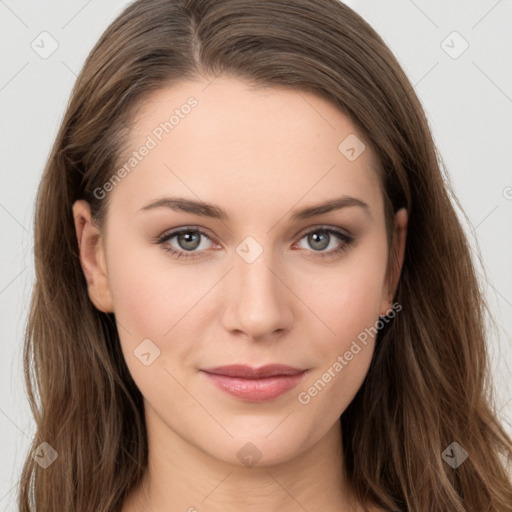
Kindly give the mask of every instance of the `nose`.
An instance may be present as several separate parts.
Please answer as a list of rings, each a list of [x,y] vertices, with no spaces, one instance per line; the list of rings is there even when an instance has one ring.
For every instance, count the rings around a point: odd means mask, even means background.
[[[294,295],[287,285],[287,280],[281,267],[277,268],[273,263],[271,257],[266,255],[268,251],[264,251],[255,261],[250,262],[234,254],[234,267],[228,276],[227,305],[224,315],[224,327],[231,332],[243,333],[247,338],[256,341],[278,336],[290,330],[294,319],[293,310],[293,303]]]

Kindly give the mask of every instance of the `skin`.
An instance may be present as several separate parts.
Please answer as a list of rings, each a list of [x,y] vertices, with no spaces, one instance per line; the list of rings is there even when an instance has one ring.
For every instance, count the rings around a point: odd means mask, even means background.
[[[212,81],[187,82],[154,93],[139,112],[133,126],[128,154],[140,147],[151,132],[192,95],[199,103],[110,193],[109,209],[103,232],[92,222],[88,205],[83,199],[72,205],[81,260],[91,300],[100,311],[114,312],[126,363],[145,400],[145,414],[149,443],[149,470],[144,481],[126,500],[122,511],[276,511],[363,510],[354,500],[344,478],[340,417],[360,387],[368,371],[374,348],[374,337],[306,404],[299,403],[298,392],[307,391],[351,346],[356,337],[390,310],[403,261],[407,222],[406,210],[400,210],[394,219],[396,267],[388,259],[383,197],[377,174],[378,163],[369,146],[352,162],[337,147],[350,133],[364,139],[347,117],[325,100],[313,94],[278,88],[254,89],[234,78],[218,77]],[[255,367],[277,362],[309,370],[298,386],[273,400],[257,404],[233,397],[214,387],[199,369],[241,362]],[[162,207],[140,211],[149,202],[171,195],[214,203],[227,211],[229,219],[219,220]],[[290,221],[292,211],[346,194],[368,203],[368,212],[354,205],[300,221]],[[355,237],[346,250],[327,258],[314,257],[319,253],[328,253],[346,243],[331,234],[329,244],[321,247],[305,235],[323,226],[337,228]],[[152,239],[174,229],[191,226],[209,233],[192,249],[176,236],[162,245]],[[133,351],[148,338],[161,353],[146,367]],[[250,235],[263,252],[250,263],[235,250]],[[236,453],[249,442],[256,447],[261,459],[251,468]],[[202,254],[194,260],[177,259],[163,249],[165,245],[181,250]]]

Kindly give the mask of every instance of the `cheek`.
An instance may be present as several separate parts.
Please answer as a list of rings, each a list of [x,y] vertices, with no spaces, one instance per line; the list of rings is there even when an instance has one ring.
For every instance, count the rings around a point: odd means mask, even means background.
[[[198,345],[191,342],[197,334],[199,325],[209,293],[218,281],[218,275],[214,272],[199,272],[194,265],[179,266],[168,257],[164,250],[159,247],[135,247],[135,243],[120,239],[113,240],[109,255],[109,279],[114,301],[115,315],[122,349],[129,369],[141,390],[152,383],[146,380],[146,375],[151,375],[150,381],[154,381],[155,371],[166,369],[173,373],[184,372],[180,365],[188,365]],[[136,356],[143,345],[159,356],[151,364],[150,368],[144,366]],[[169,375],[162,374],[165,381],[169,380]],[[132,247],[128,252],[121,248]]]
[[[370,247],[357,253],[357,258],[349,258],[333,272],[324,293],[317,283],[310,282],[308,297],[309,303],[328,328],[321,331],[328,334],[323,336],[310,332],[310,339],[315,340],[314,352],[317,363],[309,379],[301,386],[297,398],[299,404],[327,425],[337,419],[352,400],[363,382],[371,362],[375,345],[376,329],[382,295],[382,287],[386,266],[386,243],[384,238],[375,250]]]
[[[154,257],[159,251],[145,247],[136,249],[132,243],[130,251],[119,249],[129,247],[130,243],[117,239],[117,246],[112,239],[112,248],[109,254],[109,279],[114,301],[115,316],[122,351],[129,371],[145,399],[153,403],[159,395],[166,396],[171,392],[184,399],[180,394],[184,391],[171,376],[179,374],[179,367],[187,358],[187,354],[194,348],[190,346],[190,337],[183,334],[187,332],[195,332],[192,323],[194,306],[207,291],[204,276],[201,280],[197,272],[189,275],[198,282],[185,279],[182,271],[172,267],[161,254],[159,258]]]
[[[317,368],[317,375],[329,370],[337,375],[329,386],[338,387],[348,394],[355,393],[358,382],[363,381],[359,377],[365,373],[371,360],[374,344],[375,329],[373,329],[378,319],[378,313],[381,295],[381,287],[377,286],[371,275],[365,274],[361,275],[355,271],[348,276],[338,278],[332,283],[336,290],[324,296],[318,295],[316,299],[318,315],[328,329],[322,329],[325,335],[321,336],[310,333],[311,339],[315,340],[314,352],[318,363]],[[343,370],[339,366],[339,355],[343,358]],[[329,380],[329,375],[324,376]]]
[[[166,335],[170,336],[175,325],[186,317],[187,313],[201,298],[207,290],[209,280],[189,266],[180,267],[167,258],[164,250],[159,247],[148,247],[139,242],[139,248],[127,238],[125,240],[111,241],[111,247],[109,251],[109,279],[114,301],[116,319],[137,339],[141,337],[161,339]],[[131,247],[129,251],[121,248]]]
[[[387,260],[386,255],[387,242],[384,238],[372,243],[366,243],[367,247],[361,247],[337,267],[330,275],[328,284],[324,282],[323,292],[312,280],[309,286],[308,296],[316,305],[317,314],[324,320],[331,332],[330,341],[327,345],[331,353],[334,348],[344,351],[356,337],[368,327],[373,326],[378,319],[382,298]]]

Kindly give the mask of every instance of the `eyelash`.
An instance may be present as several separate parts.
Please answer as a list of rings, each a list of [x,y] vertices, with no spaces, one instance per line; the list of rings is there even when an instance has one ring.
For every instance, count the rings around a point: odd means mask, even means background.
[[[166,233],[155,239],[155,242],[162,245],[164,250],[172,255],[176,259],[192,260],[201,257],[201,252],[179,251],[163,244],[182,233],[193,232],[199,233],[209,239],[211,239],[209,235],[204,231],[196,227],[190,227],[183,228]],[[322,232],[337,236],[342,241],[342,245],[336,249],[331,250],[327,252],[314,252],[313,258],[332,258],[339,254],[348,250],[350,245],[355,239],[336,229],[325,226],[319,226],[302,234],[298,241],[313,233]]]

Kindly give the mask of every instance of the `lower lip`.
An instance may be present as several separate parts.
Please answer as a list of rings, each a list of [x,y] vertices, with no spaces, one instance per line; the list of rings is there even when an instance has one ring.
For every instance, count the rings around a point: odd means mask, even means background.
[[[283,375],[254,379],[250,379],[235,377],[231,377],[203,372],[212,382],[215,385],[222,390],[231,395],[244,400],[254,402],[262,402],[274,399],[298,385],[306,371],[293,375]]]

